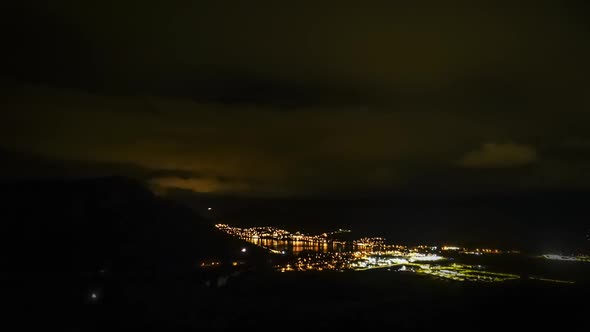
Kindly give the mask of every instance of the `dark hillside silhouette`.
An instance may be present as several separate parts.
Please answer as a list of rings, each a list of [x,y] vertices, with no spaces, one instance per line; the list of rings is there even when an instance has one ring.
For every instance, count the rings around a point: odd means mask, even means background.
[[[182,292],[202,291],[204,283],[200,279],[206,278],[198,267],[202,260],[214,259],[226,263],[236,259],[251,261],[255,258],[264,263],[264,252],[258,248],[252,248],[241,241],[229,238],[215,229],[210,221],[196,215],[189,209],[156,196],[137,182],[125,178],[111,177],[91,180],[54,180],[3,184],[1,192],[2,209],[0,215],[2,221],[0,234],[3,252],[7,254],[2,277],[8,301],[17,306],[41,305],[40,314],[50,319],[63,320],[78,319],[73,317],[66,318],[71,309],[86,311],[81,304],[101,304],[101,311],[112,310],[108,314],[100,313],[101,319],[116,319],[126,304],[143,316],[141,305],[182,299]],[[247,256],[240,251],[245,245],[249,248]],[[133,312],[127,311],[125,321]]]

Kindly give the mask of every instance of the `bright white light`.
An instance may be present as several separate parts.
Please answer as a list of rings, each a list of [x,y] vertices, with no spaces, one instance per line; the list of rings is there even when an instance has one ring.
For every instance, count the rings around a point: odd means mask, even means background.
[[[206,210],[211,211],[213,209],[210,207]]]
[[[93,300],[97,299],[97,294],[96,293],[92,293],[91,296],[91,297]]]
[[[243,253],[244,253],[248,250],[246,248],[242,248],[241,251]]]
[[[542,255],[547,259],[553,260],[570,261],[574,261],[578,259],[576,257],[560,255],[550,254],[544,254],[546,255]]]
[[[391,262],[395,264],[399,264],[408,263],[408,260],[403,258],[395,258],[391,259]]]

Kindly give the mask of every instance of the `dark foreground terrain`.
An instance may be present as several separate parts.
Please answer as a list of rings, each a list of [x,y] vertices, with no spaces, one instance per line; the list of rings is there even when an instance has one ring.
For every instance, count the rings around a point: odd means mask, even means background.
[[[546,283],[529,280],[492,284],[455,283],[417,275],[385,271],[302,273],[278,273],[271,270],[274,258],[259,249],[216,232],[209,222],[181,206],[154,196],[137,184],[123,179],[111,178],[99,180],[8,184],[2,186],[1,241],[3,256],[1,282],[2,300],[5,305],[3,324],[14,327],[6,330],[112,331],[117,329],[166,331],[233,328],[269,330],[325,328],[383,328],[393,330],[433,328],[445,330],[502,329],[532,330],[550,327],[587,329],[589,291],[588,284],[582,281],[572,285]],[[219,267],[202,269],[201,262],[220,262]]]
[[[393,330],[428,328],[459,330],[492,328],[505,330],[520,329],[524,330],[545,328],[549,326],[579,328],[587,325],[587,299],[590,294],[588,288],[529,282],[522,282],[489,285],[452,283],[408,274],[380,271],[308,274],[249,274],[229,281],[225,287],[217,289],[207,288],[188,281],[177,281],[170,284],[154,283],[138,283],[124,290],[124,299],[111,302],[106,297],[103,304],[79,306],[77,317],[65,317],[84,330],[105,329],[115,326],[130,328],[160,328],[164,330],[208,328],[299,329],[320,328],[374,328],[381,327]]]

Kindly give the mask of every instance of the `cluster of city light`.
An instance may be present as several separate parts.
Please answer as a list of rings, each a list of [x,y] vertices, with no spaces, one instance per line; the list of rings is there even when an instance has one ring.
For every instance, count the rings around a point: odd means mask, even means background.
[[[419,253],[408,251],[363,252],[359,251],[350,253],[340,253],[334,252],[320,253],[316,253],[300,256],[287,264],[276,266],[276,268],[282,272],[291,271],[315,271],[334,270],[338,271],[349,270],[364,270],[396,266],[402,264],[407,264],[442,261],[446,258],[433,254]]]
[[[502,251],[495,249],[477,249],[473,250],[465,250],[461,252],[464,254],[474,255],[493,254],[499,254],[503,253]]]
[[[342,271],[351,269],[350,258],[350,254],[342,253],[314,253],[314,254],[299,256],[292,262],[285,264],[276,266],[276,269],[281,272],[298,271]]]
[[[209,260],[207,261],[203,261],[200,263],[200,267],[204,269],[221,267],[223,265],[229,264],[234,267],[245,264],[245,262],[241,261],[232,261],[224,263],[220,261],[213,260]]]
[[[200,267],[204,268],[220,266],[222,263],[219,261],[204,261],[200,263]]]
[[[360,271],[372,269],[380,269],[387,268],[390,272],[393,268],[397,268],[393,271],[418,273],[449,280],[465,282],[501,282],[520,278],[518,275],[486,271],[484,267],[458,264],[440,265],[434,262],[444,261],[445,257],[429,254],[422,254],[395,252],[387,253],[371,253],[355,252],[350,254],[334,253],[320,253],[299,257],[290,263],[276,266],[277,270],[281,272],[326,271]]]
[[[335,234],[351,232],[348,230],[340,229],[333,232],[311,235],[300,232],[291,232],[271,226],[245,228],[233,227],[226,224],[217,224],[216,228],[228,234],[252,242],[274,254],[295,254],[287,256],[288,262],[274,266],[276,270],[282,272],[327,271],[360,271],[372,269],[385,269],[389,271],[410,272],[460,282],[501,282],[520,278],[518,275],[486,271],[484,267],[452,263],[453,254],[484,255],[507,254],[519,254],[519,251],[505,251],[496,249],[480,248],[471,249],[457,246],[446,245],[441,247],[426,245],[411,246],[387,244],[384,237],[364,237],[351,242],[349,247],[345,247],[346,241],[336,240]],[[590,256],[570,256],[548,254],[539,256],[549,260],[590,262]],[[560,283],[573,283],[573,281],[561,280],[538,277],[529,277],[535,280]],[[212,268],[223,264],[218,261],[201,262],[201,268]],[[287,247],[275,246],[274,240],[291,244]],[[295,247],[300,248],[302,242],[305,250],[294,250]],[[233,266],[240,265],[244,262],[232,262]],[[336,243],[338,243],[338,252],[336,252]]]
[[[445,260],[445,258],[436,254],[420,253],[409,251],[387,251],[385,252],[375,252],[369,253],[355,252],[352,257],[351,268],[355,270],[364,270],[368,269],[389,267],[416,262],[433,262]]]
[[[520,253],[519,252],[515,251],[504,251],[496,249],[480,248],[473,249],[463,248],[455,246],[442,246],[441,249],[442,251],[457,252],[463,254],[477,255],[490,254],[516,253]]]
[[[501,282],[520,278],[520,276],[512,274],[486,271],[480,266],[474,266],[458,264],[454,264],[450,265],[439,265],[435,266],[425,265],[421,265],[420,268],[415,270],[416,273],[425,274],[445,279],[457,281],[488,282]]]
[[[357,246],[363,247],[367,247],[382,246],[385,244],[385,238],[379,237],[364,237],[354,241],[353,240],[353,244]]]
[[[245,228],[233,227],[226,224],[216,224],[215,227],[220,230],[230,235],[244,239],[265,239],[284,240],[295,241],[318,242],[326,242],[330,236],[337,234],[350,232],[350,230],[343,229],[339,229],[335,231],[314,235],[306,234],[299,232],[292,233],[288,231],[276,227],[268,226]]]
[[[418,245],[413,248],[418,251],[421,250],[421,251],[428,250],[437,250],[438,247],[437,246],[423,245]]]
[[[550,260],[566,261],[585,262],[590,262],[590,256],[582,255],[575,256],[571,256],[552,254],[546,254],[541,256],[544,258]]]
[[[279,228],[268,226],[260,227],[242,228],[236,227],[232,227],[226,224],[216,224],[215,227],[220,230],[230,235],[242,238],[264,238],[285,239],[289,239],[293,236],[289,231],[283,230]]]
[[[342,233],[347,233],[351,230],[341,229],[316,235],[311,235],[300,232],[291,232],[275,227],[269,226],[245,228],[233,227],[226,224],[217,224],[216,227],[220,230],[230,235],[243,239],[261,246],[273,253],[280,254],[285,254],[285,250],[278,250],[269,246],[265,246],[257,242],[261,239],[275,240],[280,241],[295,241],[321,244],[332,243],[337,243],[340,245],[345,245],[346,241],[337,240],[332,236]],[[517,251],[504,251],[496,249],[481,248],[471,249],[462,247],[447,245],[440,247],[428,245],[419,245],[410,247],[397,244],[387,244],[385,238],[381,237],[365,237],[352,241],[352,248],[356,251],[364,251],[369,253],[377,250],[383,252],[388,252],[397,251],[405,253],[411,252],[420,254],[427,253],[434,253],[455,252],[461,254],[479,255],[504,254],[508,254],[521,253]]]

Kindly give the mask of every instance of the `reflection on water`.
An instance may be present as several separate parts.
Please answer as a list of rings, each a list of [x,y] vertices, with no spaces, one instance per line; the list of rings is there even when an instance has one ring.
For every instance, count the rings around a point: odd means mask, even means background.
[[[293,240],[292,241],[271,239],[251,238],[246,238],[247,241],[262,247],[292,254],[296,255],[304,251],[327,252],[338,251],[336,252],[346,251],[344,243],[334,242],[329,243],[325,241],[322,242],[318,241],[317,242]]]

